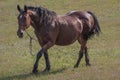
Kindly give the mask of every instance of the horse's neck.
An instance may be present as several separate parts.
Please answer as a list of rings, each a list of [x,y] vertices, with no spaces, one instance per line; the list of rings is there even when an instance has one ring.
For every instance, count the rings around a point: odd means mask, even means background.
[[[40,26],[38,22],[32,21],[31,22],[31,26],[33,27],[35,31],[39,31],[40,30]]]
[[[31,26],[36,30],[38,26],[39,20],[37,16],[33,14],[31,16],[30,14],[31,20]]]

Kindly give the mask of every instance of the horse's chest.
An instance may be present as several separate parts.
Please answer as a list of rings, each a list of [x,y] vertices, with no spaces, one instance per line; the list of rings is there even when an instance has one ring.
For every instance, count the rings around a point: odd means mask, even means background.
[[[44,30],[41,30],[38,32],[39,31],[35,32],[36,36],[38,39],[39,40],[44,41],[44,42],[48,40],[49,36],[49,32],[48,31],[43,29]]]

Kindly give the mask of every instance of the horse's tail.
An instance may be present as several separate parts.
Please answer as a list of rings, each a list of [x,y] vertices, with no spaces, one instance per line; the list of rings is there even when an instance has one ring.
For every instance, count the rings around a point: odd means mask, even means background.
[[[94,19],[94,23],[93,30],[92,28],[90,34],[91,32],[93,36],[95,34],[99,35],[101,31],[97,17],[96,18],[95,14],[91,13],[93,12],[87,11],[91,16],[92,14],[92,16]]]

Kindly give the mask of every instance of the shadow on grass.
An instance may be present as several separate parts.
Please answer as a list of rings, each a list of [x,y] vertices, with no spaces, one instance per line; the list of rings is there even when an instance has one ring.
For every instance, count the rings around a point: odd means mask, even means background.
[[[30,73],[26,74],[22,74],[16,75],[5,77],[0,78],[0,80],[7,80],[20,79],[24,79],[28,78],[32,76],[34,76],[38,77],[52,74],[62,73],[63,71],[67,69],[68,68],[61,68],[63,69],[54,70],[56,71],[44,72],[39,72],[36,74]]]

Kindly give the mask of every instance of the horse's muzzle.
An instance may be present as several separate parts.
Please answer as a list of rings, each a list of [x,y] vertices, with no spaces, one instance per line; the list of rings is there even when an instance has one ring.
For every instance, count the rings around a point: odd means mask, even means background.
[[[17,35],[19,38],[23,38],[23,32],[18,31],[17,34]]]

